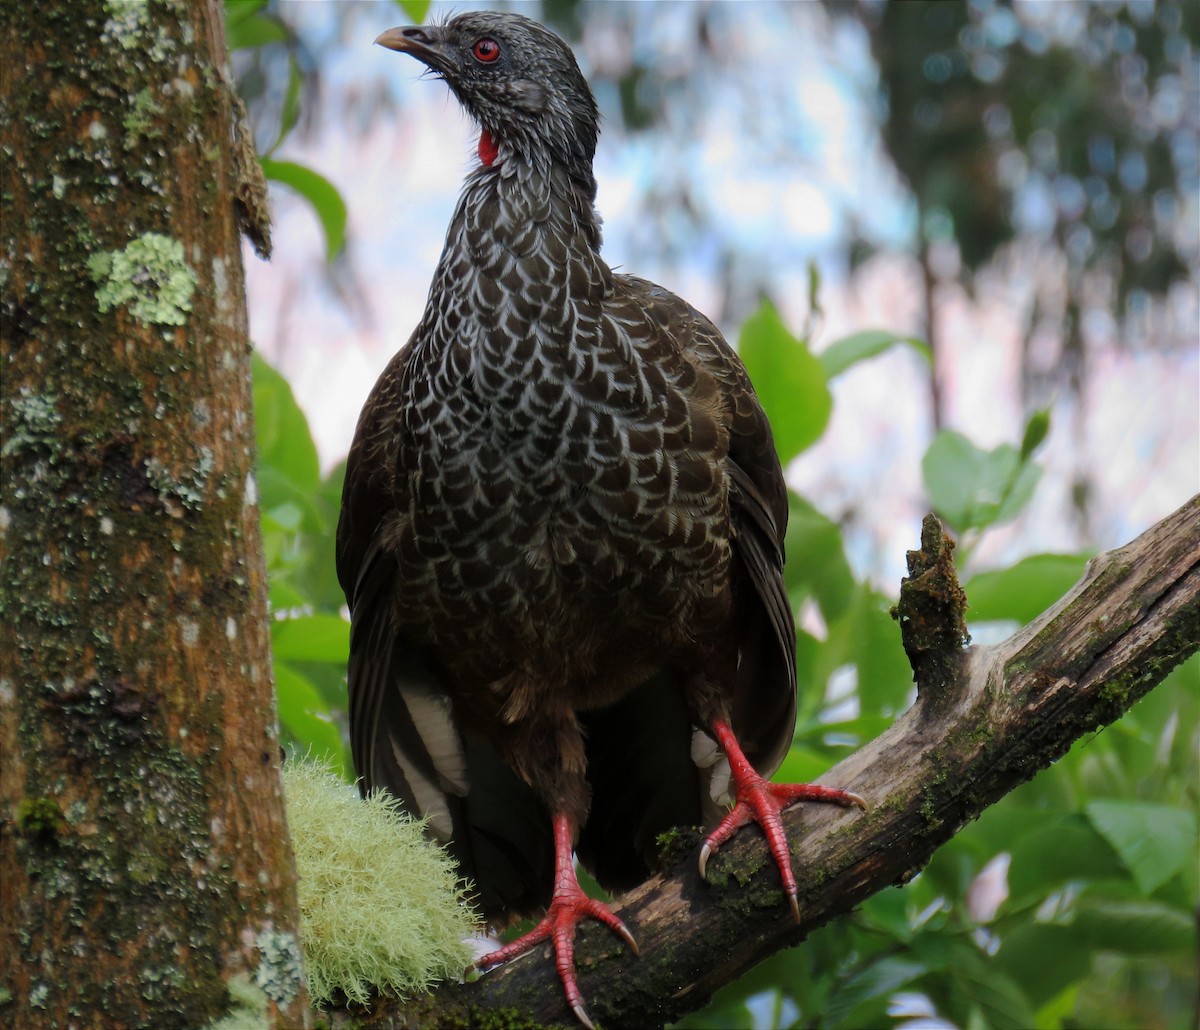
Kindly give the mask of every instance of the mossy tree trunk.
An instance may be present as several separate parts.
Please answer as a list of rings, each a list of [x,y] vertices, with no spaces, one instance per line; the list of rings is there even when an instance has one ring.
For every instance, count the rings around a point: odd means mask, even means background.
[[[228,83],[220,2],[5,1],[0,7],[0,65],[4,74],[0,143],[3,220],[0,553],[3,559],[0,650],[0,1024],[28,1026],[105,1025],[202,1026],[239,1005],[241,1018],[301,1025],[307,1016],[299,976],[294,872],[284,817],[254,480],[249,355],[235,198],[254,194],[238,177],[236,100]]]

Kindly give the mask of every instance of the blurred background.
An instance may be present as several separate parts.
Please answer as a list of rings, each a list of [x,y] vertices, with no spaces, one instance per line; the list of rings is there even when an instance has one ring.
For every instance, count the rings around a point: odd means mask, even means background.
[[[488,3],[542,20],[571,42],[603,112],[596,168],[607,261],[682,294],[740,343],[752,375],[796,359],[784,392],[756,380],[784,437],[793,502],[788,581],[800,619],[801,725],[785,773],[812,776],[888,724],[911,698],[911,680],[888,613],[925,511],[936,510],[957,534],[976,642],[999,639],[1046,607],[1078,577],[1089,554],[1124,543],[1200,490],[1200,5],[1169,0],[909,0],[905,2],[576,2]],[[413,60],[371,45],[385,27],[447,16],[478,4],[229,0],[227,12],[234,68],[272,188],[274,255],[268,264],[247,253],[251,334],[261,357],[256,388],[281,716],[294,743],[322,746],[343,763],[344,632],[330,549],[343,461],[361,405],[379,372],[416,326],[463,176],[474,166],[477,133],[445,87]],[[693,1026],[1200,1026],[1196,976],[1197,669],[1193,659],[1115,727],[1090,740],[957,836],[909,888],[888,892],[726,991]]]

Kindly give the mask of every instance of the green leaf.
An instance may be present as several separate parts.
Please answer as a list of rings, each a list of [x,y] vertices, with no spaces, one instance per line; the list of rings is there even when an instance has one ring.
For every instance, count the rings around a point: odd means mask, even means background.
[[[931,503],[943,518],[960,530],[970,527],[976,502],[976,484],[981,476],[987,453],[961,434],[953,431],[942,431],[932,441],[922,460],[922,472],[926,490]]]
[[[261,505],[264,512],[269,513],[272,523],[270,528],[294,533],[306,530],[318,534],[326,532],[327,524],[324,514],[317,505],[314,496],[286,472],[264,462],[259,468],[258,483]]]
[[[1041,554],[1028,557],[1005,569],[977,574],[968,579],[964,587],[969,604],[968,617],[973,621],[1014,620],[1026,624],[1062,597],[1082,576],[1090,555],[1080,554]]]
[[[1124,879],[1124,872],[1117,856],[1089,822],[1077,815],[1038,824],[1031,813],[1030,821],[1038,827],[1015,843],[1012,849],[1008,877],[1010,896],[1004,907],[1005,912],[1029,904],[1037,904],[1068,882]]]
[[[824,318],[824,310],[820,300],[821,273],[818,263],[814,260],[809,260],[807,267],[808,289],[808,302],[809,312],[806,324],[806,329],[813,324],[816,319]]]
[[[863,716],[873,718],[884,716],[890,719],[904,706],[913,685],[911,667],[903,650],[898,627],[887,611],[889,601],[867,587],[856,587],[852,601],[838,617],[827,622],[827,637],[818,668],[826,678],[842,666],[853,665],[857,672],[857,689]]]
[[[864,330],[833,342],[818,355],[819,359],[828,379],[832,379],[854,365],[870,359],[897,345],[908,345],[928,361],[931,361],[931,353],[927,344],[915,337],[904,336],[885,330]]]
[[[277,659],[293,661],[316,661],[344,664],[348,658],[350,624],[338,616],[325,614],[314,614],[295,618],[274,620],[271,625],[272,650]]]
[[[908,942],[912,937],[912,922],[909,901],[909,892],[899,887],[890,887],[865,900],[858,913],[858,917],[864,924],[901,942]]]
[[[252,356],[253,391],[260,486],[266,478],[265,473],[267,469],[286,480],[298,491],[307,496],[315,494],[320,482],[319,461],[307,420],[296,401],[290,384],[256,352]]]
[[[996,479],[989,486],[1001,484],[1001,502],[994,513],[985,505],[981,510],[986,518],[985,525],[1000,525],[1012,520],[1023,510],[1032,498],[1043,472],[1041,465],[1031,461],[1021,461],[1018,455],[1015,459],[1018,463],[1015,478],[1003,478],[1008,474],[1003,470],[1008,464],[1007,453],[1017,454],[1007,444],[996,450],[1007,449],[1006,455],[998,464]]]
[[[260,15],[251,11],[227,21],[226,28],[228,45],[231,50],[261,47],[275,42],[286,42],[289,37],[286,27],[274,17]],[[227,10],[240,5],[227,4]]]
[[[430,6],[430,0],[395,0],[396,3],[415,24],[423,23]]]
[[[886,715],[892,718],[903,709],[913,687],[912,668],[904,651],[898,625],[888,612],[888,600],[873,591],[864,590],[857,634],[859,642],[856,652],[858,671],[858,691],[864,715]]]
[[[294,586],[288,582],[286,576],[282,576],[268,565],[271,574],[268,581],[270,610],[276,612],[305,607],[309,599]]]
[[[266,178],[287,185],[310,202],[320,221],[325,235],[327,260],[332,261],[341,251],[344,245],[347,216],[346,206],[339,192],[328,179],[308,167],[291,162],[264,157],[259,160]]]
[[[1103,898],[1084,898],[1079,902],[1071,928],[1078,942],[1094,949],[1137,955],[1187,954],[1195,949],[1195,919],[1192,913],[1152,901],[1126,901]]]
[[[939,1014],[963,1026],[974,1024],[1000,1029],[1026,1030],[1034,1025],[1034,1014],[1028,998],[1014,980],[989,960],[985,960],[973,944],[961,939],[949,938],[945,942],[948,946],[945,972],[943,976],[923,978],[917,986],[935,1002]],[[931,935],[925,934],[915,940],[914,945],[928,939]]]
[[[275,140],[264,156],[268,158],[275,152],[297,122],[300,111],[300,98],[303,81],[303,75],[294,54],[289,53],[288,58],[289,77],[280,113],[280,126]]]
[[[1077,936],[1073,927],[1056,924],[1029,922],[1018,926],[1010,933],[1004,934],[1002,945],[995,958],[998,965],[1011,979],[1021,985],[1032,1005],[1039,1008],[1062,992],[1073,982],[1086,976],[1091,967],[1092,957],[1090,950]]]
[[[840,617],[852,602],[858,587],[845,555],[841,530],[836,523],[821,513],[806,500],[794,494],[789,494],[789,514],[785,542],[786,559],[784,571],[785,582],[790,593],[807,593],[814,597],[827,621]]]
[[[811,783],[830,769],[831,762],[828,756],[809,748],[794,744],[785,757],[783,763],[771,778],[776,783]]]
[[[863,970],[846,981],[829,997],[822,1021],[835,1025],[863,1025],[861,1020],[854,1018],[857,1011],[872,1000],[885,999],[902,988],[912,983],[929,971],[925,964],[910,958],[896,956],[883,958],[870,964]]]
[[[302,506],[288,502],[262,507],[261,518],[265,530],[273,533],[288,534],[294,534],[301,530],[304,520],[304,511]]]
[[[1022,461],[1027,461],[1044,440],[1048,434],[1051,422],[1050,409],[1042,409],[1033,413],[1028,420],[1025,427],[1020,450],[1020,457]]]
[[[771,423],[777,453],[783,466],[819,438],[827,425],[832,408],[832,399],[821,363],[810,353],[805,344],[790,333],[769,301],[765,301],[741,328],[739,352],[753,382],[757,394]]]
[[[1023,462],[1017,449],[1007,443],[990,450],[984,450],[956,431],[944,430],[936,436],[922,459],[922,471],[927,493],[935,509],[958,530],[976,529],[1004,522],[1012,518],[1028,503],[1041,476],[1041,467],[1033,462]]]
[[[279,717],[283,728],[301,751],[310,752],[316,758],[328,758],[340,775],[345,776],[348,767],[340,732],[329,716],[327,708],[314,685],[303,675],[285,662],[275,661],[274,669]]]
[[[235,25],[249,17],[266,6],[268,0],[225,0],[224,7],[225,26]]]
[[[1195,863],[1197,850],[1197,826],[1194,814],[1186,809],[1151,803],[1099,800],[1086,804],[1085,811],[1092,824],[1116,852],[1144,895],[1148,895],[1183,869],[1186,863]]]

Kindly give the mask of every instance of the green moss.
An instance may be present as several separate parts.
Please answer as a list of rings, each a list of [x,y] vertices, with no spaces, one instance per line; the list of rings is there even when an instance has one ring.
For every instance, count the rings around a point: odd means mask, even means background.
[[[477,929],[450,857],[426,838],[420,823],[401,812],[396,799],[377,794],[366,800],[326,768],[307,760],[287,764],[284,776],[288,823],[295,852],[304,958],[310,996],[317,1005],[330,999],[340,989],[351,1002],[366,1004],[373,990],[391,990],[402,995],[427,990],[436,980],[459,975],[471,958],[464,940]]]
[[[22,798],[18,804],[15,813],[15,822],[19,831],[27,837],[47,841],[56,839],[69,827],[58,802],[54,799],[46,797],[30,798]]]
[[[656,842],[658,850],[657,857],[657,867],[661,870],[670,869],[690,853],[697,851],[703,835],[696,827],[679,826],[671,828],[658,836]]]
[[[145,323],[163,325],[183,325],[192,307],[191,301],[198,279],[185,260],[182,242],[158,233],[145,233],[121,250],[94,253],[88,260],[89,271],[97,287],[95,294],[101,313],[125,305],[134,317]]]
[[[472,1005],[467,1008],[465,1024],[477,1030],[529,1030],[542,1025],[532,1022],[517,1009],[504,1007],[493,1009],[486,1009]]]

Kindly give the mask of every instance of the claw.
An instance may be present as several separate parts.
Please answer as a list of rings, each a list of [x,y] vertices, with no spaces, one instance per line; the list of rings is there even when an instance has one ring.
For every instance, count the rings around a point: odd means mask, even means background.
[[[800,800],[834,803],[846,807],[857,806],[866,812],[868,803],[860,796],[848,791],[811,784],[772,784],[765,780],[748,762],[728,724],[715,720],[713,730],[730,763],[731,776],[736,792],[736,805],[706,838],[699,855],[700,877],[705,879],[708,859],[743,826],[750,822],[756,822],[761,826],[769,848],[780,871],[783,886],[795,921],[800,922],[798,890],[791,864],[791,857],[781,817],[783,809]]]
[[[640,954],[637,944],[624,922],[603,903],[588,897],[579,886],[573,865],[571,833],[566,815],[554,815],[555,857],[555,884],[550,905],[545,916],[533,929],[516,940],[476,960],[468,969],[486,970],[527,952],[548,939],[552,942],[556,966],[568,1003],[579,1022],[589,1030],[596,1030],[583,1005],[583,999],[577,983],[574,959],[574,937],[577,924],[585,918],[592,918],[604,924],[628,946],[636,956]]]

